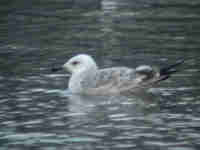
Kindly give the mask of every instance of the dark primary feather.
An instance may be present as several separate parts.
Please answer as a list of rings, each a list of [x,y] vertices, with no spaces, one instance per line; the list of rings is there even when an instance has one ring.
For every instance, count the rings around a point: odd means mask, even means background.
[[[184,60],[178,60],[176,63],[165,67],[161,68],[159,72],[160,76],[163,77],[163,78],[159,81],[168,79],[171,75],[172,74],[178,72],[176,71],[179,71],[174,68],[184,63]]]

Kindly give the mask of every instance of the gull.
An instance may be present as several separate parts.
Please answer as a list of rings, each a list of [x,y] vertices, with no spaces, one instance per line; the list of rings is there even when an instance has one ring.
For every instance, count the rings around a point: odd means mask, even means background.
[[[137,92],[148,88],[161,81],[169,78],[173,73],[178,72],[174,68],[184,62],[184,60],[180,60],[173,64],[166,67],[160,68],[162,69],[157,69],[148,65],[142,65],[135,68],[123,67],[112,67],[108,68],[100,69],[99,68],[94,60],[90,55],[84,54],[80,54],[73,57],[67,61],[64,65],[60,67],[56,67],[52,68],[53,72],[63,69],[67,71],[71,74],[68,84],[68,88],[71,93],[87,95],[119,95],[129,93],[137,93]]]

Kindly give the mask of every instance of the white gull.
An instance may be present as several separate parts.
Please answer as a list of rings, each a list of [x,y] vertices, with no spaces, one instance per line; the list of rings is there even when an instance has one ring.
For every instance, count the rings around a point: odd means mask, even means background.
[[[66,62],[62,67],[56,68],[52,68],[52,71],[57,71],[63,69],[71,73],[68,85],[70,92],[79,94],[94,95],[116,95],[130,93],[135,93],[142,90],[150,87],[156,83],[165,79],[169,78],[172,73],[177,72],[173,68],[180,64],[184,62],[183,60],[178,61],[174,64],[160,69],[156,69],[150,66],[146,65],[139,66],[135,69],[126,67],[114,67],[102,69],[99,69],[97,65],[92,57],[86,54],[80,54],[73,57]]]

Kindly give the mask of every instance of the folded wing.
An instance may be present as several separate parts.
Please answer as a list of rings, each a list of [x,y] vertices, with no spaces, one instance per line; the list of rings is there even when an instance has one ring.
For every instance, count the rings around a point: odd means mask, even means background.
[[[157,83],[170,77],[170,75],[178,71],[173,68],[185,62],[182,60],[174,64],[160,69],[156,69],[152,67],[147,65],[143,65],[138,67],[135,69],[124,67],[116,67],[104,69],[99,70],[99,71],[96,77],[96,83],[95,88],[88,88],[88,90],[86,90],[86,94],[88,93],[96,95],[118,94],[119,94],[130,91],[131,92],[136,92],[139,90],[148,88]]]

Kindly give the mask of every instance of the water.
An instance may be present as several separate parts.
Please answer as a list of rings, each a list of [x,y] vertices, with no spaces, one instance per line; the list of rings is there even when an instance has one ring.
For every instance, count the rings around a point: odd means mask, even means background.
[[[39,150],[70,149],[79,150],[85,149],[90,150],[101,149],[106,150],[110,149],[161,150],[193,150],[198,149],[200,141],[199,119],[200,107],[199,96],[200,83],[199,79],[200,37],[199,28],[200,24],[199,11],[200,2],[196,0],[179,0],[173,1],[167,0],[144,0],[140,1],[122,0],[83,1],[77,0],[50,0],[42,1],[36,0],[22,1],[2,1],[0,7],[1,22],[0,27],[0,91],[0,145],[2,150],[8,149],[19,150],[35,149]],[[88,53],[96,59],[100,67],[106,67],[124,65],[131,67],[135,67],[140,64],[147,64],[161,66],[172,63],[179,59],[186,59],[185,65],[179,67],[181,71],[168,80],[140,96],[122,97],[84,97],[67,94],[66,90],[68,80],[63,71],[55,74],[50,71],[52,66],[59,66],[72,56],[79,53]]]

